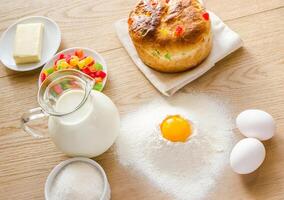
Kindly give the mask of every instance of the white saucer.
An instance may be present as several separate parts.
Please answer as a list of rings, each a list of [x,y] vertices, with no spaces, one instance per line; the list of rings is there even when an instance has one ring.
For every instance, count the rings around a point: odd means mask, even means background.
[[[46,17],[40,16],[32,16],[30,17],[22,18],[13,24],[9,26],[7,30],[3,33],[0,39],[0,59],[3,64],[8,68],[15,71],[28,71],[33,70],[40,67],[45,64],[49,60],[50,60],[57,51],[60,45],[61,39],[61,33],[58,25],[52,20]],[[17,24],[22,23],[44,23],[44,31],[42,51],[42,56],[40,62],[27,64],[16,64],[13,58],[13,50],[15,33]]]

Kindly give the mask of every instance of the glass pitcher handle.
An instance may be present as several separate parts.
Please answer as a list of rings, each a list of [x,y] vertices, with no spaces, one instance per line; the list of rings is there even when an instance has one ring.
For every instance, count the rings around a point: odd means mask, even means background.
[[[29,126],[28,123],[35,120],[41,119],[45,117],[48,117],[48,114],[45,113],[42,109],[43,108],[38,107],[36,108],[30,109],[30,110],[22,115],[21,120],[21,125],[24,131],[26,132],[35,138],[43,138],[44,136],[44,134],[43,134]]]

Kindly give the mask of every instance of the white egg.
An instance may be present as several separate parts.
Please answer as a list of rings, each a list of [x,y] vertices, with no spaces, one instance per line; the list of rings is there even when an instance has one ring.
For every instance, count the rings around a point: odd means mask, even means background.
[[[256,138],[263,141],[263,140],[267,140],[273,137],[276,127],[275,122],[272,116],[266,112],[261,110],[254,109],[250,109],[242,112],[238,115],[236,121],[236,125],[237,127],[244,136]]]
[[[243,174],[248,174],[254,171],[263,163],[265,156],[265,148],[263,144],[258,140],[254,138],[246,138],[241,140],[234,146],[234,147],[231,153],[230,158],[230,164],[232,168],[236,173]]]

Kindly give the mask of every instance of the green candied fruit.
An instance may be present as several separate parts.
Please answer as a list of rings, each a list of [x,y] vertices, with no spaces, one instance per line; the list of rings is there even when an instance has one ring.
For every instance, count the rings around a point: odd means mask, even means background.
[[[95,66],[96,71],[98,71],[103,70],[103,66],[99,63],[97,62],[96,61]]]
[[[52,68],[47,68],[46,71],[48,74],[49,75],[53,73],[54,71],[54,69]]]
[[[98,91],[102,91],[103,88],[103,84],[100,82],[95,84],[94,89]]]
[[[171,60],[171,55],[168,53],[167,52],[164,56],[166,59]]]
[[[65,80],[60,83],[60,84],[63,90],[69,89],[70,88],[69,81],[67,80]]]
[[[50,90],[50,92],[53,97],[57,97],[57,94],[54,92],[56,91]]]
[[[57,67],[57,68],[59,71],[65,69],[60,65],[58,66]]]

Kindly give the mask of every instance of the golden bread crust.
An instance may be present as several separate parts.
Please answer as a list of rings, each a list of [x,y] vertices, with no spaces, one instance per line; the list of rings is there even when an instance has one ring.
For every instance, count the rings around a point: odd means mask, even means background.
[[[212,44],[212,39],[209,16],[198,0],[140,0],[129,16],[128,22],[129,26],[129,34],[140,57],[144,62],[146,64],[152,68],[162,72],[179,72],[187,70],[197,65],[209,55]]]

